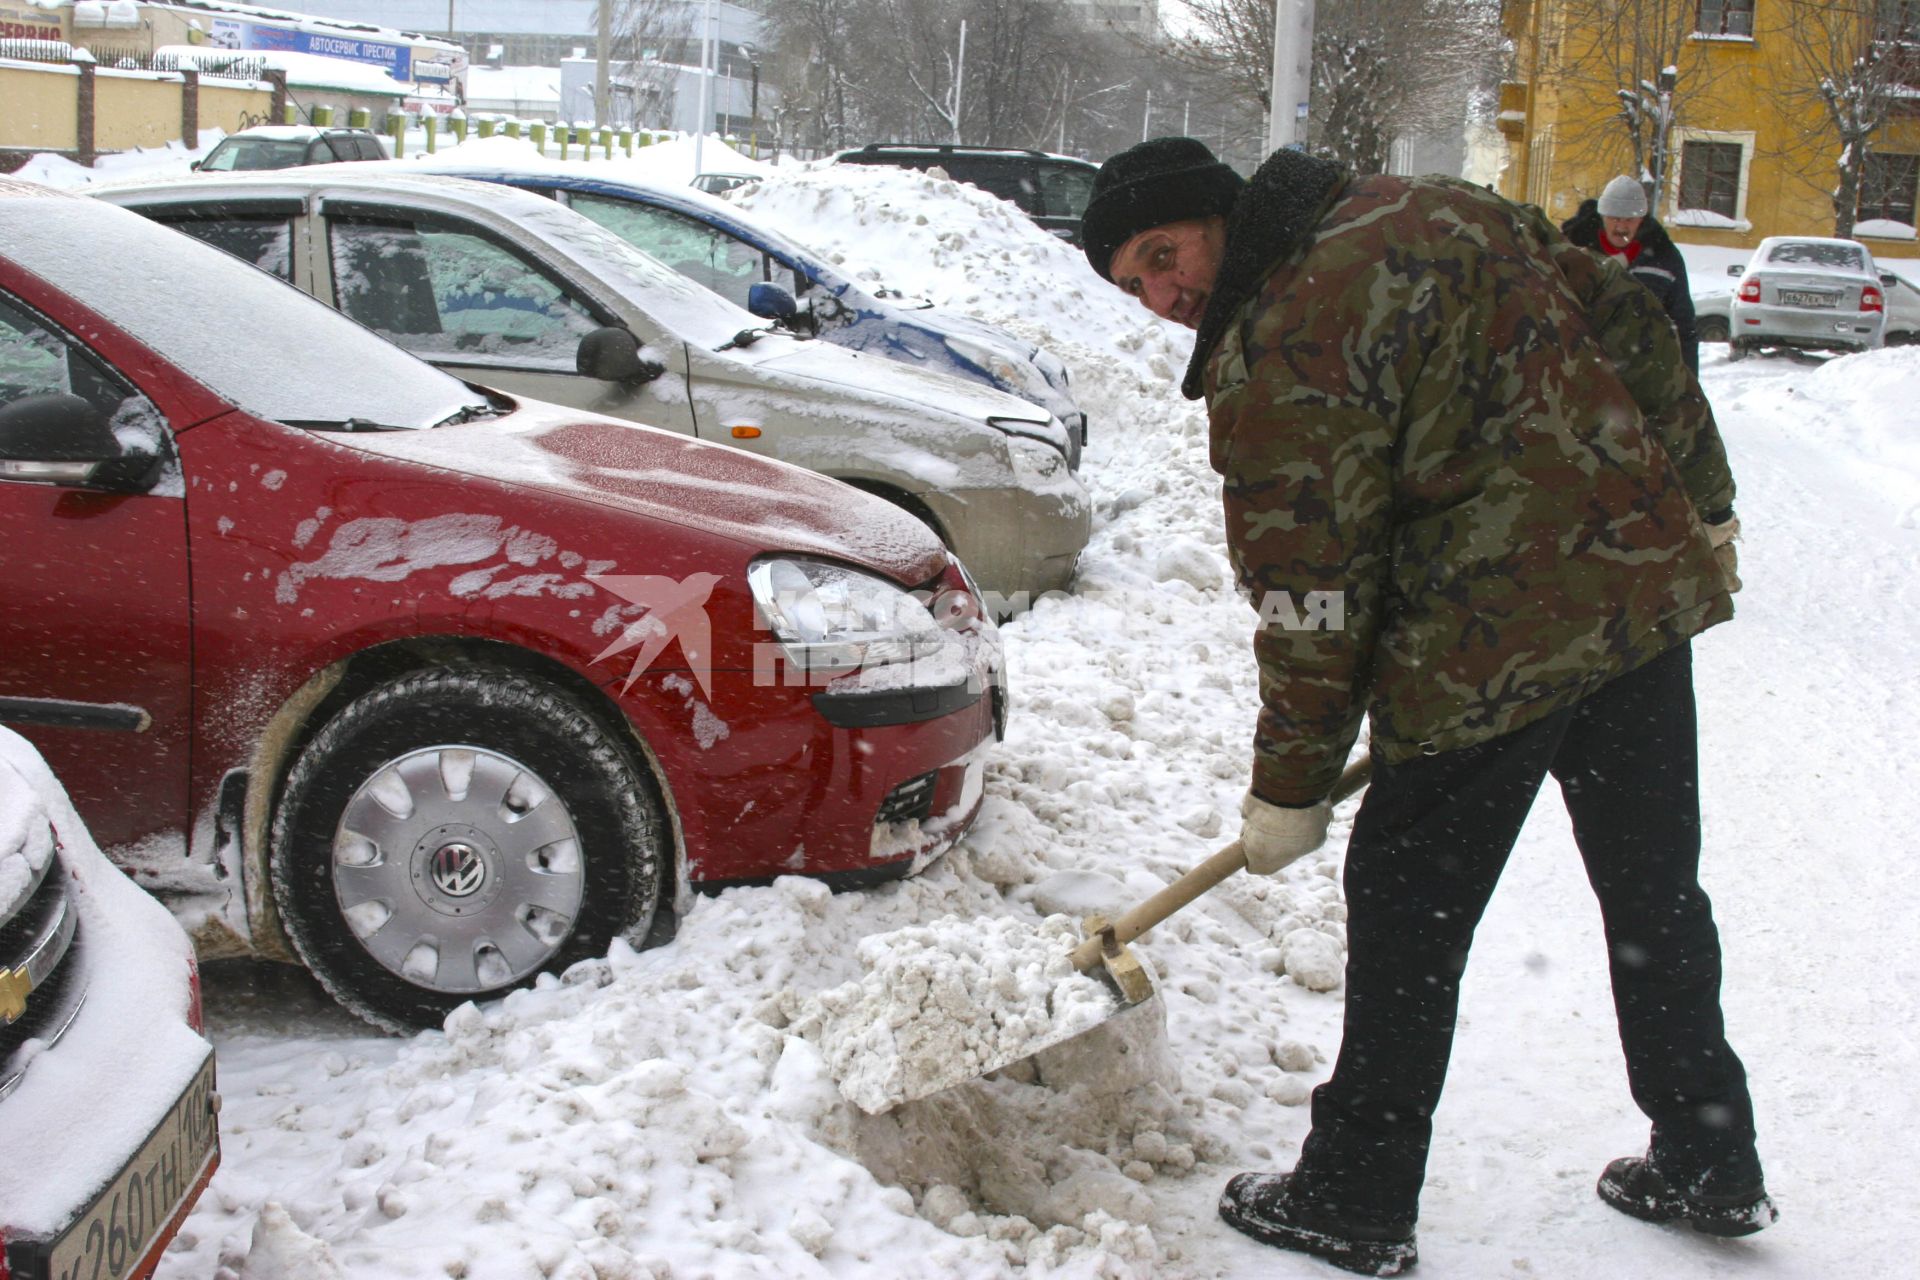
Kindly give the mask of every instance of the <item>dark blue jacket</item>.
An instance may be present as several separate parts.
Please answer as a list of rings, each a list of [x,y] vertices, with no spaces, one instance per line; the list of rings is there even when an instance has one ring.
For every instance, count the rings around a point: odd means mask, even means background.
[[[1650,216],[1644,219],[1636,237],[1642,248],[1629,269],[1631,274],[1657,296],[1679,335],[1687,366],[1697,374],[1699,365],[1695,314],[1686,267],[1680,252],[1658,221]],[[1571,242],[1604,255],[1599,238],[1604,225],[1595,200],[1585,200],[1574,217],[1562,224],[1562,230]]]

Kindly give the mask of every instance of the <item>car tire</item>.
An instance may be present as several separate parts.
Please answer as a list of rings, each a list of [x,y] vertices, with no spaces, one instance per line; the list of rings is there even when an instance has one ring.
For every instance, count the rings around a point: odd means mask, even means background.
[[[1709,316],[1699,320],[1696,325],[1696,336],[1698,341],[1719,343],[1729,341],[1730,329],[1728,321],[1718,316]]]
[[[299,957],[341,1004],[374,1025],[401,1032],[438,1024],[461,1003],[498,997],[540,975],[604,953],[615,936],[644,937],[654,918],[673,855],[670,829],[653,779],[634,751],[575,698],[539,678],[499,668],[443,667],[409,673],[357,697],[331,718],[297,756],[276,809],[270,854],[271,887],[286,933]]]

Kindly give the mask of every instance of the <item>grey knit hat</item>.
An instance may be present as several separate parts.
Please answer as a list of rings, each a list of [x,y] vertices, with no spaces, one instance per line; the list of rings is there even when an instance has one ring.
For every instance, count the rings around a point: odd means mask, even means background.
[[[1639,181],[1626,175],[1619,175],[1610,180],[1603,189],[1597,201],[1597,210],[1602,217],[1631,218],[1648,216],[1649,208],[1645,189]]]
[[[1102,277],[1111,281],[1110,262],[1115,251],[1138,233],[1160,225],[1231,212],[1245,181],[1198,140],[1182,137],[1162,137],[1139,143],[1106,160],[1094,182],[1093,193],[1082,218],[1082,243],[1090,264]]]

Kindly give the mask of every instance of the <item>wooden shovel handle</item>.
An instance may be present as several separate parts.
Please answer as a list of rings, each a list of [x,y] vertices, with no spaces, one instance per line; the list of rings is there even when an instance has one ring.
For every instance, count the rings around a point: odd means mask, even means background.
[[[1117,946],[1130,943],[1247,865],[1242,845],[1237,839],[1118,918],[1111,926],[1112,943]],[[1363,789],[1371,775],[1371,759],[1363,758],[1346,768],[1328,797],[1335,804]],[[1081,942],[1069,956],[1076,970],[1084,973],[1099,964],[1107,935],[1103,932]]]

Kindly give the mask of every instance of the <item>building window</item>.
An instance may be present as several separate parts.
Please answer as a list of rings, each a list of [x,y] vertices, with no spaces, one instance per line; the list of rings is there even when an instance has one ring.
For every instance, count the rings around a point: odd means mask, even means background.
[[[1920,155],[1872,153],[1865,158],[1857,217],[1857,221],[1886,220],[1911,226],[1915,225],[1916,191],[1920,186]]]
[[[1679,198],[1679,208],[1702,210],[1731,219],[1738,218],[1740,183],[1745,149],[1737,143],[1689,141],[1683,144]]]
[[[1695,30],[1697,34],[1751,37],[1753,32],[1754,0],[1698,0]]]

